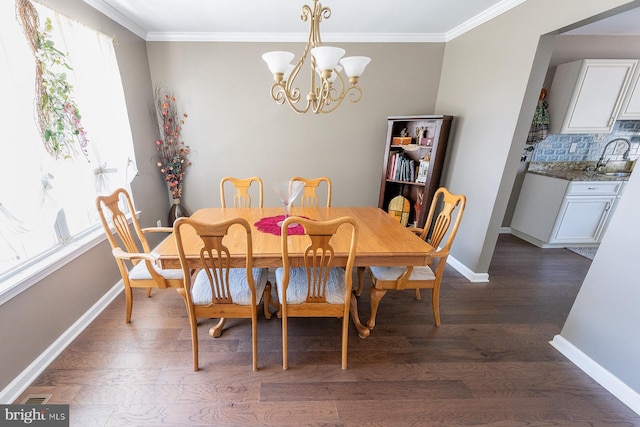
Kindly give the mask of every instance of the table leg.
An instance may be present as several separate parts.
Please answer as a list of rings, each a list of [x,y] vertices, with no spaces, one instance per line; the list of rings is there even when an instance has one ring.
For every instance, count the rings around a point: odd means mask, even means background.
[[[351,317],[356,328],[358,332],[359,338],[367,338],[370,334],[370,330],[366,326],[362,324],[359,318],[358,311],[356,294],[353,290],[350,302],[350,311]]]
[[[222,330],[226,322],[226,318],[220,318],[219,322],[214,326],[210,328],[209,333],[209,335],[215,338],[217,338],[221,336],[222,332]]]

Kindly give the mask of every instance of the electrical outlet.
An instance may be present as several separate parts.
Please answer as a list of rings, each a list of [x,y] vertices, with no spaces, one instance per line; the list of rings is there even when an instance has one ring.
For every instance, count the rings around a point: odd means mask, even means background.
[[[159,218],[157,221],[157,227],[162,227],[162,222]]]
[[[576,151],[577,147],[577,142],[576,144],[575,142],[571,144],[569,151],[569,153],[574,153]]]

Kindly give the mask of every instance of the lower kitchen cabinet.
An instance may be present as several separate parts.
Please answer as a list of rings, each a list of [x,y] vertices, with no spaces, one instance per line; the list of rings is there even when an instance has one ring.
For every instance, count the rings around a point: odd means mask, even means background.
[[[519,197],[511,224],[511,233],[539,247],[594,246],[599,243],[606,228],[610,214],[622,185],[622,181],[571,181],[527,172]]]

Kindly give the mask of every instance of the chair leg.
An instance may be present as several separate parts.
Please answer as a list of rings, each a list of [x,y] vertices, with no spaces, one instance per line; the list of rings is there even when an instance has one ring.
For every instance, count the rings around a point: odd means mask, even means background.
[[[356,296],[360,296],[363,289],[364,274],[366,267],[357,267],[358,284],[355,292]]]
[[[282,348],[283,356],[283,370],[287,370],[288,368],[288,346],[287,337],[288,333],[287,328],[287,319],[286,314],[285,316],[283,312],[282,319],[282,338],[283,350]]]
[[[371,312],[369,321],[367,323],[367,327],[372,330],[375,326],[375,321],[378,308],[380,302],[383,297],[387,291],[383,289],[379,289],[372,287],[370,291],[371,307]]]
[[[147,287],[146,296],[148,299],[151,295],[152,289],[150,286],[148,289]]]
[[[420,289],[415,289],[415,293],[416,297],[417,300],[421,300],[421,298]]]
[[[254,310],[252,316],[252,355],[253,371],[258,371],[258,334],[257,325],[258,321],[257,316],[257,311]]]
[[[198,354],[198,341],[197,322],[197,318],[190,316],[190,321],[192,338],[192,342],[193,362],[194,371],[199,371]]]
[[[349,316],[347,311],[347,315],[343,316],[342,327],[342,341],[341,366],[342,370],[347,370],[347,358],[348,342],[348,338]]]
[[[439,286],[435,286],[432,290],[432,304],[434,316],[435,324],[436,326],[440,326],[441,322],[440,321],[439,300]]]
[[[132,288],[129,286],[125,286],[126,309],[125,319],[125,323],[130,323],[131,321],[132,310],[133,298]]]
[[[213,338],[217,338],[221,336],[222,334],[222,330],[224,326],[226,323],[226,318],[220,318],[219,322],[209,330],[209,335],[213,337]]]

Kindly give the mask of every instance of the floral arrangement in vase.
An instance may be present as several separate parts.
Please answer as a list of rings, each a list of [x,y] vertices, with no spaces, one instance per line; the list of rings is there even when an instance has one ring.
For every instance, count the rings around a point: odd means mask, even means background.
[[[176,106],[176,98],[169,93],[165,93],[161,88],[157,87],[155,91],[155,101],[156,113],[161,139],[156,141],[156,148],[160,155],[160,159],[157,164],[168,186],[169,191],[174,202],[178,204],[182,194],[182,186],[185,172],[187,168],[191,163],[188,159],[190,152],[190,148],[184,142],[180,140],[180,136],[184,119],[189,116],[186,114],[179,114]]]

